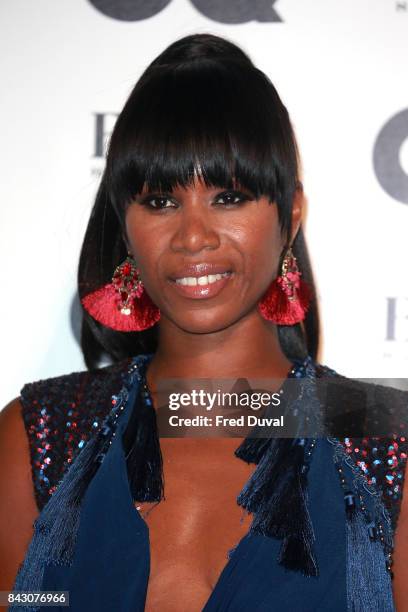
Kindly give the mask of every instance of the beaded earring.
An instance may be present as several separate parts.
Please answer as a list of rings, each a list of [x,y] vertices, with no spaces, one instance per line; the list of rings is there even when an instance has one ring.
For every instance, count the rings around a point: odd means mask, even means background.
[[[88,313],[96,320],[106,326],[117,331],[141,331],[151,327],[160,319],[160,311],[150,298],[139,276],[139,271],[131,254],[130,252],[123,263],[116,267],[111,282],[82,298],[81,303]]]
[[[301,273],[298,268],[296,258],[293,254],[291,247],[288,247],[281,268],[281,273],[271,284],[258,304],[258,308],[261,314],[265,319],[281,325],[292,325],[301,321],[305,318],[307,310],[309,306],[312,294],[310,285],[301,279]]]

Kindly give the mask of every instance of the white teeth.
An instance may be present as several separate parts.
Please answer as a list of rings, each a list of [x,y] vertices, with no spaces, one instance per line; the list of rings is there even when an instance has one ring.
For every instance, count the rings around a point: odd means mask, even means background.
[[[197,284],[201,286],[211,284],[217,281],[226,276],[228,276],[231,274],[229,272],[225,272],[225,273],[205,276],[195,277],[187,277],[176,279],[176,283],[178,284],[192,286],[196,286]]]

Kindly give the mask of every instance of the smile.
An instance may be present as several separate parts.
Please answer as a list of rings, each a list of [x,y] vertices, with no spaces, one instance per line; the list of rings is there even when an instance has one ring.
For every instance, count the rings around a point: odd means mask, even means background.
[[[206,299],[215,297],[230,283],[233,276],[233,272],[225,272],[223,273],[212,274],[196,277],[183,277],[170,280],[171,285],[181,296],[193,299]]]
[[[230,276],[231,274],[229,271],[224,273],[211,275],[213,274],[197,277],[186,277],[175,279],[175,283],[186,286],[194,286],[198,285],[203,286],[212,284],[226,276]]]

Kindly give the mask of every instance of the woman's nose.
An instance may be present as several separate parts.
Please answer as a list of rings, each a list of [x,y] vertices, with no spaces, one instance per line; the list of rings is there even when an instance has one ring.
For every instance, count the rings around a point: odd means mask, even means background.
[[[219,247],[220,243],[219,234],[209,218],[212,214],[208,211],[196,210],[188,210],[184,209],[179,217],[179,223],[171,241],[171,248],[175,251],[183,251],[193,254],[205,249],[215,249]]]

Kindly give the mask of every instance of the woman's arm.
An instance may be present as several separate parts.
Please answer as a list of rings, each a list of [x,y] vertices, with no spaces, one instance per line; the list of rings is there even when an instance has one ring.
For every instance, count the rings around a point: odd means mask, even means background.
[[[396,607],[397,612],[408,612],[408,483],[408,477],[406,477],[403,490],[400,513],[394,539],[394,546],[393,564],[392,569],[394,573],[393,588]]]
[[[28,440],[21,412],[21,404],[18,397],[7,405],[0,413],[0,590],[11,590],[20,564],[23,560],[33,533],[33,523],[39,514],[34,495]]]

